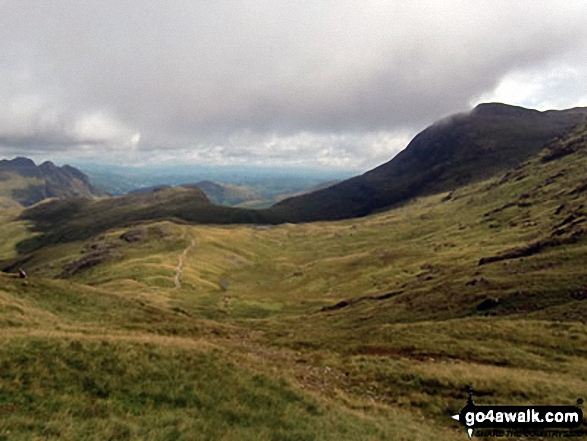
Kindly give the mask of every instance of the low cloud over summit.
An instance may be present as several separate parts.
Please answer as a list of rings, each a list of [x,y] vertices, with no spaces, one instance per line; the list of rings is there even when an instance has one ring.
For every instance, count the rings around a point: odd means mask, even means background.
[[[0,3],[0,102],[0,156],[21,155],[43,158],[84,158],[109,162],[114,152],[136,162],[193,162],[214,164],[315,165],[365,170],[387,160],[405,146],[412,135],[442,116],[466,109],[480,101],[497,100],[539,108],[587,105],[587,29],[584,25],[587,7],[584,2],[508,1],[451,1],[434,4],[430,2],[368,1],[283,2],[255,1],[130,1],[19,1],[7,0]]]

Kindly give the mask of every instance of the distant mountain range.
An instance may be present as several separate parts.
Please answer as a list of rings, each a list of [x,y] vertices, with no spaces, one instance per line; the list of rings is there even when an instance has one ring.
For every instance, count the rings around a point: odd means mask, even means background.
[[[88,175],[94,186],[110,194],[117,196],[153,188],[196,184],[206,188],[208,182],[214,184],[205,190],[212,201],[223,205],[253,208],[265,208],[271,206],[286,195],[293,196],[329,181],[340,181],[357,175],[349,170],[329,169],[283,167],[227,166],[205,166],[200,164],[164,165],[147,165],[140,167],[118,166],[106,164],[76,163],[75,166]],[[225,189],[220,189],[217,184]]]
[[[82,239],[114,227],[147,220],[174,219],[195,223],[210,223],[219,224],[242,223],[271,224],[343,219],[363,216],[395,206],[417,197],[455,189],[471,182],[487,178],[516,168],[547,146],[554,144],[587,118],[587,108],[543,112],[501,104],[481,104],[470,112],[455,115],[437,122],[416,136],[403,151],[390,161],[364,174],[314,192],[286,199],[267,209],[255,210],[214,205],[226,196],[224,187],[205,182],[198,186],[164,188],[146,193],[96,200],[54,201],[39,205],[23,212],[20,218],[33,221],[35,230],[46,234],[21,245],[21,251],[32,250],[46,243]],[[216,191],[216,201],[203,191],[202,187],[212,194]],[[86,185],[81,189],[89,189],[87,181],[77,178]],[[54,166],[39,166],[45,168],[58,169]]]
[[[519,165],[542,149],[547,141],[562,136],[587,117],[587,108],[543,112],[497,103],[480,104],[470,112],[454,115],[437,122],[417,135],[404,150],[390,161],[366,173],[322,190],[281,201],[271,208],[275,214],[292,222],[342,219],[363,216],[408,200],[415,197],[454,189],[470,182],[486,178]]]
[[[92,186],[88,177],[79,170],[68,165],[60,167],[48,161],[37,166],[31,159],[20,157],[10,160],[0,160],[0,194],[6,203],[13,201],[23,206],[29,206],[45,199],[54,197],[61,198],[81,197],[88,198],[105,195],[105,193]]]

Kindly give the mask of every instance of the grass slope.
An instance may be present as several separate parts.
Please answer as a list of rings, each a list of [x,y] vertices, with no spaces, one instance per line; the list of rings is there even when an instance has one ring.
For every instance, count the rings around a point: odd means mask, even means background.
[[[41,179],[34,177],[27,177],[11,171],[0,171],[0,208],[4,209],[16,207],[22,207],[22,201],[19,195],[27,192],[44,184]]]
[[[94,236],[72,238],[37,249],[26,265],[32,277],[24,282],[5,274],[0,277],[1,372],[0,377],[0,438],[9,439],[344,439],[460,440],[467,434],[449,417],[465,404],[467,385],[475,387],[477,404],[573,404],[587,386],[587,277],[584,271],[587,260],[585,193],[587,189],[587,126],[556,141],[522,165],[498,177],[418,200],[394,210],[355,220],[269,227],[194,225],[165,221],[108,229]],[[27,235],[25,221],[10,222],[7,215],[0,236],[7,244],[2,251],[15,257],[16,236]],[[111,257],[88,267],[71,265],[105,249]]]
[[[259,200],[261,196],[245,186],[240,186],[229,184],[221,184],[209,181],[202,181],[195,184],[195,185],[202,189],[213,203],[218,205],[235,206],[245,203]]]

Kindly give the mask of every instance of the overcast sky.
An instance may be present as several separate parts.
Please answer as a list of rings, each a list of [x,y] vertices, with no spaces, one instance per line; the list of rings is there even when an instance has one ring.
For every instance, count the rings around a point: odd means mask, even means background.
[[[498,101],[542,109],[587,106],[587,1],[501,0],[356,0],[232,0],[0,0],[0,157],[24,156],[61,162],[85,160],[131,164],[159,163],[244,164],[296,166],[325,166],[365,171],[392,158],[412,137],[439,117],[468,109],[481,101]]]

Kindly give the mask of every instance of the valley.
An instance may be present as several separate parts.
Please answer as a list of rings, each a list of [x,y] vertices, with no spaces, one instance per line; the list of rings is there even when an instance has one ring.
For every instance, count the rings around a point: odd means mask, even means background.
[[[463,440],[467,432],[449,417],[464,406],[470,385],[479,404],[574,404],[587,388],[587,213],[585,206],[587,155],[587,126],[583,121],[511,167],[502,168],[490,176],[447,189],[418,194],[389,209],[358,218],[307,223],[287,223],[273,210],[255,212],[211,205],[200,190],[182,187],[113,199],[52,201],[26,209],[13,207],[0,212],[3,273],[0,277],[0,414],[0,439],[306,440]],[[16,268],[25,267],[30,277],[23,280],[14,277]]]

